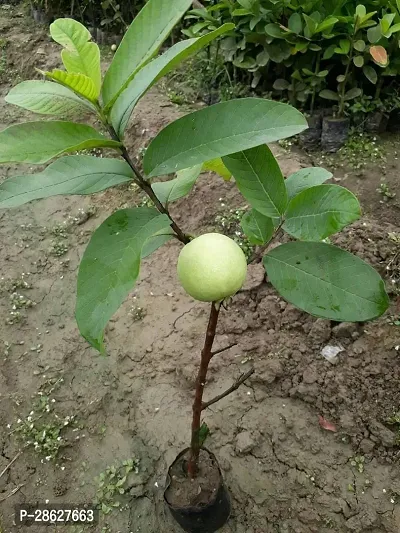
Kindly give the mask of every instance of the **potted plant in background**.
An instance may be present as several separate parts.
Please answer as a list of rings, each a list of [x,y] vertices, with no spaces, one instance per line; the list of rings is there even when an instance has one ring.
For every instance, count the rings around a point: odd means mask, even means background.
[[[154,206],[123,209],[113,213],[94,232],[82,258],[78,276],[76,318],[81,334],[98,352],[105,353],[104,330],[107,323],[133,288],[138,278],[142,260],[172,239],[183,245],[177,263],[178,276],[185,291],[198,301],[209,302],[210,314],[196,382],[191,431],[190,447],[179,454],[169,469],[164,498],[174,517],[185,531],[193,533],[214,533],[229,519],[230,501],[216,458],[203,445],[209,431],[201,416],[207,408],[235,391],[254,371],[238,377],[229,389],[210,399],[204,399],[208,368],[215,356],[231,347],[213,350],[219,315],[244,282],[247,266],[245,256],[239,246],[227,237],[214,233],[192,238],[179,226],[169,211],[170,204],[189,193],[203,168],[217,168],[234,176],[236,185],[250,206],[242,221],[242,227],[251,242],[260,246],[268,280],[282,297],[304,311],[316,316],[337,321],[369,321],[384,313],[389,303],[383,281],[375,270],[356,256],[323,241],[360,217],[360,206],[355,196],[345,188],[324,183],[332,175],[320,168],[302,169],[285,180],[275,158],[266,144],[300,133],[307,128],[307,122],[299,111],[288,105],[258,98],[247,98],[220,103],[189,114],[170,124],[160,132],[147,148],[143,162],[144,174],[138,169],[124,142],[124,132],[136,104],[151,86],[180,62],[232,27],[229,23],[201,37],[179,42],[161,55],[156,55],[162,43],[191,4],[191,0],[175,0],[172,9],[169,0],[149,0],[128,30],[102,80],[100,65],[100,52],[86,28],[72,19],[58,19],[51,27],[52,38],[63,46],[62,59],[65,69],[45,73],[47,81],[25,81],[11,90],[5,100],[39,114],[62,116],[71,109],[85,112],[103,125],[101,132],[86,124],[61,120],[29,122],[12,126],[0,133],[0,163],[44,164],[56,158],[44,171],[32,175],[11,177],[0,184],[0,208],[14,208],[32,200],[56,195],[91,194],[115,185],[133,182],[148,195]],[[118,158],[75,154],[93,148],[109,148]],[[291,242],[271,247],[283,230],[292,238]],[[176,174],[171,180],[154,182],[157,177]]]

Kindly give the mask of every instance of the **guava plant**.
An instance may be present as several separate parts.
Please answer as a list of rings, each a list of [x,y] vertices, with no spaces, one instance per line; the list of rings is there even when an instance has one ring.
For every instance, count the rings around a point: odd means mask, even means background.
[[[124,132],[137,103],[150,87],[179,63],[218,36],[233,29],[229,23],[201,37],[180,42],[161,54],[156,55],[166,37],[191,4],[191,0],[149,0],[128,30],[102,80],[99,49],[84,26],[71,19],[58,19],[49,27],[53,39],[63,47],[62,59],[65,69],[42,73],[47,79],[19,83],[6,97],[7,101],[39,114],[64,116],[67,111],[86,112],[92,123],[101,122],[100,131],[87,124],[60,120],[29,122],[11,126],[0,133],[0,161],[41,165],[55,159],[44,171],[35,174],[11,177],[0,185],[0,208],[16,207],[36,199],[57,195],[87,195],[121,184],[135,182],[149,197],[155,206],[118,210],[103,222],[93,234],[81,262],[78,277],[76,317],[81,334],[98,351],[104,353],[104,328],[132,289],[139,275],[141,261],[167,242],[176,238],[183,246],[177,265],[179,278],[185,290],[197,300],[211,302],[210,316],[197,379],[193,412],[191,448],[187,469],[190,478],[196,477],[200,450],[205,435],[201,419],[203,410],[237,388],[248,376],[243,376],[227,391],[208,401],[202,400],[209,364],[218,352],[212,350],[222,301],[236,293],[243,285],[247,268],[243,251],[229,238],[216,234],[207,234],[195,238],[186,234],[169,213],[170,204],[188,194],[203,169],[215,169],[226,177],[232,175],[238,188],[251,208],[243,217],[242,226],[250,241],[264,252],[263,262],[269,281],[283,298],[311,315],[337,321],[367,321],[379,316],[388,308],[388,300],[383,281],[374,269],[357,257],[324,241],[361,216],[360,204],[351,192],[340,186],[325,183],[332,175],[322,168],[303,169],[285,179],[275,158],[266,144],[295,135],[307,128],[307,122],[301,113],[289,105],[257,98],[247,98],[220,103],[188,114],[165,127],[148,146],[143,161],[144,172],[140,171],[124,143]],[[94,148],[106,148],[114,151],[115,157],[98,158],[78,152]],[[283,231],[293,239],[269,250],[268,244]],[[168,181],[156,182],[155,178],[174,174]]]

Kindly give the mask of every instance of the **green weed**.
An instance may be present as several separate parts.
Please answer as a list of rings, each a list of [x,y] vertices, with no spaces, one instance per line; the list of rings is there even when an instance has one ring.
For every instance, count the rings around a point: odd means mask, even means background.
[[[95,504],[99,506],[103,514],[108,515],[115,509],[121,507],[121,498],[125,493],[127,489],[129,473],[138,473],[139,461],[136,459],[128,459],[119,464],[108,467],[105,471],[101,473],[96,481],[98,485],[96,493]]]

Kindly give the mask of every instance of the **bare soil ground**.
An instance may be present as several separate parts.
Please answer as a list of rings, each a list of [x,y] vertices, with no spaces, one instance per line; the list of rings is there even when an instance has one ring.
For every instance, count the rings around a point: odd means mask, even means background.
[[[14,505],[21,503],[99,502],[102,508],[100,524],[93,529],[37,526],[32,531],[178,533],[164,506],[162,495],[167,466],[188,443],[193,384],[208,314],[207,306],[189,299],[178,284],[174,267],[180,247],[172,242],[144,263],[139,284],[107,327],[108,357],[102,358],[81,339],[74,319],[75,290],[78,264],[92,232],[114,209],[139,202],[137,193],[124,187],[91,197],[61,197],[35,202],[19,209],[0,212],[0,533],[26,531],[14,523]],[[398,314],[395,299],[388,315],[371,324],[348,325],[311,318],[280,299],[264,280],[260,265],[251,266],[246,289],[237,295],[219,325],[216,348],[235,342],[236,346],[213,360],[206,397],[220,393],[253,364],[257,371],[246,385],[204,413],[212,434],[206,445],[217,455],[233,499],[233,513],[222,533],[400,533],[400,425],[392,417],[400,408],[400,329],[389,317]],[[377,267],[389,282],[395,276],[400,244],[387,234],[399,232],[400,212],[399,162],[391,138],[385,165],[368,165],[361,176],[344,167],[334,176],[359,195],[365,212],[363,218],[334,240]],[[0,35],[6,42],[0,85],[0,129],[31,117],[2,99],[17,81],[35,76],[34,67],[58,67],[58,51],[44,31],[0,6]],[[213,228],[223,198],[228,207],[244,205],[233,184],[205,173],[189,197],[177,203],[172,212],[184,228],[193,233]],[[173,106],[163,94],[154,90],[142,101],[127,134],[128,145],[136,154],[165,125],[186,110]],[[311,163],[308,155],[274,147],[286,174]],[[384,204],[377,192],[383,171],[397,197]],[[321,356],[321,349],[330,344],[344,347],[335,366]],[[0,180],[22,171],[12,164],[0,168]],[[321,428],[320,421],[335,424],[336,432]]]

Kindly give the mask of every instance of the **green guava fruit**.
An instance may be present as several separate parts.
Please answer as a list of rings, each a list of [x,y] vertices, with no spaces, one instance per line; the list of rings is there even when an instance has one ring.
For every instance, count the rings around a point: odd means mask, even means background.
[[[177,268],[178,277],[185,291],[196,300],[207,302],[218,301],[233,295],[242,287],[246,277],[247,269],[247,261],[242,249],[230,238],[218,233],[208,233],[197,237],[184,247],[179,256]]]

